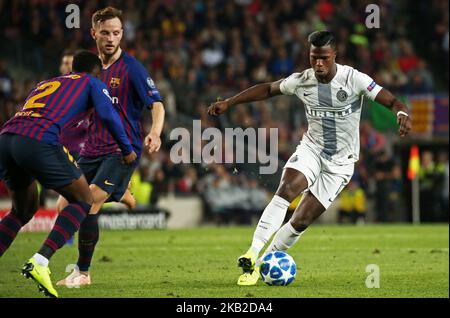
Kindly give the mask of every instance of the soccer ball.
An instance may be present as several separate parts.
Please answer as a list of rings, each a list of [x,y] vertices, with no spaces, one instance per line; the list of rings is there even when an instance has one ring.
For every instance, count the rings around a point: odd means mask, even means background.
[[[292,257],[288,254],[284,252],[280,251],[275,251],[264,255],[260,268],[260,273],[263,281],[267,284],[271,286],[286,286],[290,284],[295,278],[297,270],[296,264]]]

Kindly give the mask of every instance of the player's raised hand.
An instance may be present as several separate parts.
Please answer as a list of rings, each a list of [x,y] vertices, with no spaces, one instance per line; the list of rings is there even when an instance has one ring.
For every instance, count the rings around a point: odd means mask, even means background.
[[[149,133],[145,138],[144,143],[146,148],[147,146],[148,150],[148,151],[150,154],[154,152],[158,152],[160,148],[162,143],[160,138],[161,137],[156,134],[152,133]]]
[[[207,111],[209,115],[216,116],[223,114],[228,108],[229,106],[228,102],[226,100],[224,101],[218,101],[214,103],[213,103],[208,107]]]
[[[129,165],[133,164],[136,160],[137,159],[137,155],[133,150],[131,153],[126,156],[123,157],[123,162],[128,165]]]
[[[397,117],[397,122],[399,125],[399,134],[402,138],[407,136],[410,132],[412,128],[412,122],[410,116],[402,114],[399,114]]]

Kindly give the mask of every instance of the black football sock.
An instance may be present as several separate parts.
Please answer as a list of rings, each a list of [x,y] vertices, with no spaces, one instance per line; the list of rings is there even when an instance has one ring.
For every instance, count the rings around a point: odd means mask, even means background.
[[[89,269],[96,245],[99,239],[99,235],[98,214],[89,214],[85,219],[81,225],[79,232],[78,243],[79,256],[78,260],[77,265],[80,271],[87,272]]]

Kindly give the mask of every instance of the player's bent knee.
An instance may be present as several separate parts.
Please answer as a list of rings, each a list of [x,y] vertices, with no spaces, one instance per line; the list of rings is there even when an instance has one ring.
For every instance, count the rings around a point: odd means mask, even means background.
[[[59,214],[68,204],[67,200],[64,197],[60,196],[59,197],[56,204],[56,209]]]
[[[322,214],[324,210],[320,209],[316,209],[309,206],[305,206],[301,208],[297,207],[297,208],[294,212],[290,220],[291,223],[294,229],[298,231],[302,231],[314,223],[317,218]]]
[[[66,201],[70,204],[80,202],[82,202],[92,206],[93,200],[92,195],[86,180],[84,176],[81,176],[80,178],[74,181],[70,184],[61,188],[54,188],[58,193],[63,196]]]
[[[94,204],[103,204],[107,199],[109,195],[108,193],[96,185],[95,184],[91,184],[89,187],[91,191],[94,202]]]
[[[82,193],[77,201],[86,203],[90,205],[92,205],[94,204],[94,200],[92,195],[90,191],[87,191]]]
[[[290,220],[290,222],[293,228],[297,231],[301,232],[303,231],[314,222],[314,220],[297,217],[296,218],[294,214]]]
[[[276,193],[276,195],[280,196],[281,197],[287,201],[291,203],[301,192],[298,188],[295,188],[291,185],[286,183],[282,183],[278,189]]]

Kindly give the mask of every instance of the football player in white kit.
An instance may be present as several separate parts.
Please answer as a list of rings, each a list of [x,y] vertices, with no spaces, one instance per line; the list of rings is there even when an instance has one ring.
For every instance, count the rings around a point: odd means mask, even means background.
[[[255,85],[228,99],[211,104],[208,109],[209,114],[215,116],[222,114],[233,105],[266,99],[278,95],[295,95],[304,103],[308,122],[308,128],[296,150],[284,167],[279,187],[271,201],[265,209],[254,233],[252,244],[248,251],[238,258],[238,265],[244,271],[238,280],[238,285],[255,285],[259,277],[258,255],[272,236],[276,232],[265,253],[276,250],[285,251],[296,243],[307,227],[311,224],[326,210],[352,177],[355,163],[358,159],[360,143],[359,138],[359,126],[362,102],[364,97],[374,100],[392,110],[397,116],[400,137],[404,137],[411,131],[411,120],[406,106],[388,91],[375,83],[371,77],[349,66],[337,64],[335,60],[337,54],[334,36],[329,31],[316,31],[309,35],[308,40],[310,44],[310,68],[300,73],[295,73],[282,80]],[[290,203],[304,191],[301,201],[289,221],[281,227]]]

